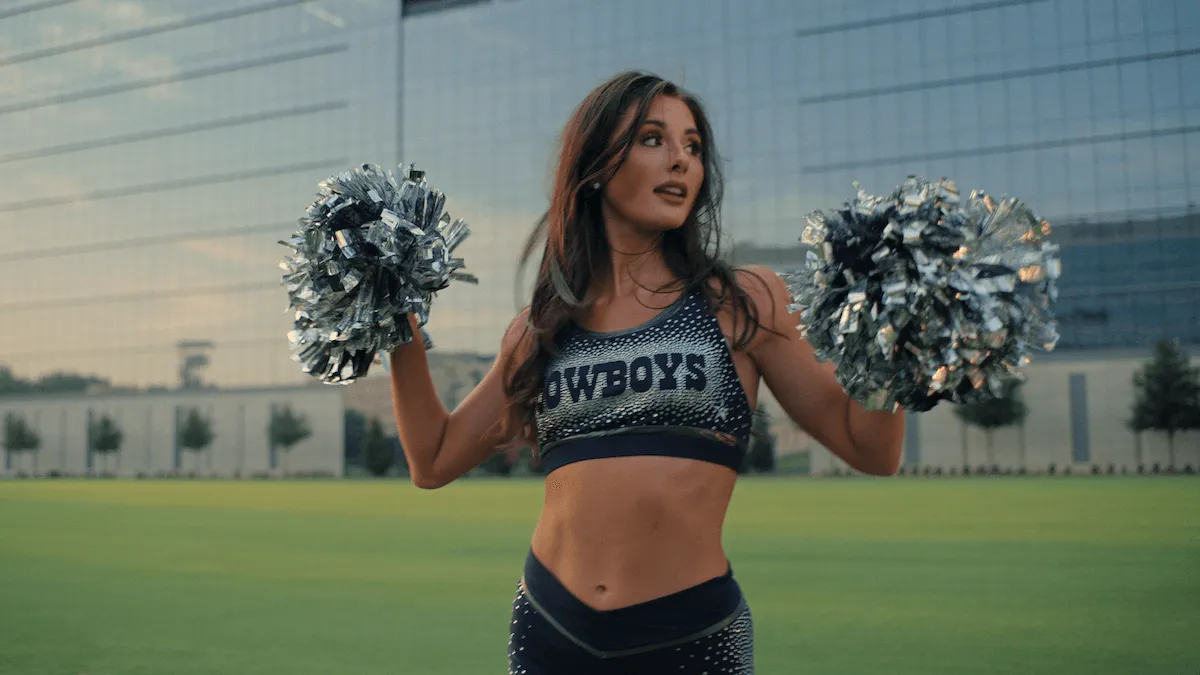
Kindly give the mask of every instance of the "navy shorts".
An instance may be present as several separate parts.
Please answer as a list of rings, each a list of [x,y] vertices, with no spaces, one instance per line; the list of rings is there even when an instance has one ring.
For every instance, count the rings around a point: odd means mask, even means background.
[[[750,609],[730,567],[726,574],[679,592],[627,607],[610,610],[595,610],[573,596],[531,552],[527,557],[522,584],[518,584],[510,626],[509,653],[510,675],[642,675],[671,673],[681,675],[753,674],[753,625]]]

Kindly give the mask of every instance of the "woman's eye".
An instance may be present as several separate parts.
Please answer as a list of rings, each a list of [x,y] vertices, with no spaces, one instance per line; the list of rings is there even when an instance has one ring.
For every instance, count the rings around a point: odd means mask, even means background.
[[[661,144],[661,138],[655,135],[651,135],[643,139],[643,144],[651,147],[655,147]]]
[[[703,150],[703,146],[699,143],[690,143],[687,147],[689,152],[695,155],[702,155]]]

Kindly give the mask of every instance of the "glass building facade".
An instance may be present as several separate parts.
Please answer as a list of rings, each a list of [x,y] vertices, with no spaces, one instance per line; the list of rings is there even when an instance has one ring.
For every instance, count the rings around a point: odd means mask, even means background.
[[[430,327],[442,350],[495,353],[502,331],[522,301],[515,263],[525,237],[545,207],[557,136],[577,101],[612,73],[633,68],[655,71],[695,92],[710,110],[726,173],[725,242],[737,258],[785,266],[799,261],[798,241],[805,213],[841,204],[857,180],[871,192],[887,192],[910,174],[954,177],[962,188],[1019,196],[1055,225],[1065,261],[1059,308],[1063,351],[1142,347],[1163,336],[1200,343],[1200,338],[1200,55],[1200,3],[1181,0],[433,0],[400,4],[393,0],[99,1],[28,1],[0,6],[0,233],[0,360],[27,377],[55,370],[94,372],[127,384],[175,383],[180,340],[215,342],[207,377],[222,385],[303,380],[286,351],[286,298],[278,283],[280,245],[326,175],[354,164],[416,162],[446,194],[451,214],[468,219],[474,233],[460,250],[483,283],[449,289],[437,298]]]

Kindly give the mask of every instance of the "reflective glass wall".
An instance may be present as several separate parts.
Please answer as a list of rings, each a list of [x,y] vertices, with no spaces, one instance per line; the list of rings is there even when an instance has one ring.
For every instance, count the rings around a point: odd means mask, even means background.
[[[1138,346],[1163,335],[1200,342],[1200,229],[1196,205],[1200,185],[1200,57],[1200,2],[1177,0],[433,0],[401,6],[393,0],[231,0],[197,3],[180,0],[26,0],[0,6],[0,290],[0,359],[27,377],[54,370],[96,372],[126,384],[177,383],[180,340],[213,342],[207,380],[224,385],[304,381],[286,352],[286,299],[278,284],[280,245],[325,175],[356,163],[417,162],[448,195],[451,213],[467,218],[475,233],[460,250],[484,283],[453,288],[438,298],[431,327],[442,350],[492,353],[518,304],[515,263],[524,237],[544,208],[556,137],[576,102],[609,75],[628,67],[653,70],[693,90],[708,106],[726,162],[725,241],[751,259],[793,261],[804,214],[848,198],[855,180],[874,193],[888,191],[910,174],[954,177],[962,187],[1018,195],[1057,225],[1066,269],[1060,307],[1064,349]]]
[[[123,385],[178,384],[179,341],[214,342],[206,381],[228,385],[299,380],[286,348],[286,298],[279,285],[281,245],[325,175],[370,157],[392,163],[397,153],[399,10],[395,2],[264,0],[82,0],[0,4],[0,237],[0,359],[26,378],[53,370],[97,373]]]
[[[514,307],[510,278],[521,239],[543,206],[555,135],[579,99],[606,77],[627,67],[653,70],[694,90],[710,106],[729,178],[724,224],[745,260],[795,265],[803,214],[836,205],[852,194],[854,180],[873,192],[888,192],[910,174],[954,177],[962,188],[1018,195],[1058,227],[1065,267],[1060,308],[1062,349],[1142,346],[1162,336],[1200,341],[1200,98],[1200,55],[1200,4],[1186,0],[673,0],[594,3],[583,0],[501,0],[412,18],[405,29],[405,153],[428,166],[476,228],[472,260],[482,275],[503,283],[449,293],[438,320],[470,349],[491,350]]]

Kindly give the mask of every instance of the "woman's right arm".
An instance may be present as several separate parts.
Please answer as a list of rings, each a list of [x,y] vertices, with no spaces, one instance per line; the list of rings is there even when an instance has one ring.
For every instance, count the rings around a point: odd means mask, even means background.
[[[505,420],[512,414],[506,392],[506,365],[515,350],[528,348],[529,340],[525,333],[527,309],[513,321],[506,332],[496,359],[486,375],[452,412],[447,411],[437,395],[429,369],[424,344],[420,338],[414,317],[409,317],[416,339],[393,350],[390,360],[393,407],[400,440],[414,485],[423,489],[435,489],[446,485],[477,466],[493,454],[498,446],[510,440],[504,437]]]

